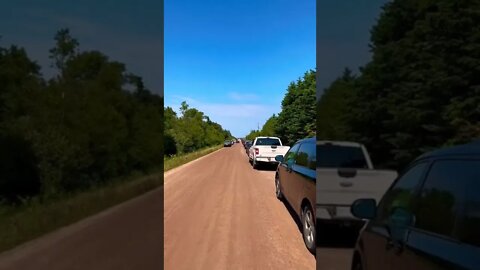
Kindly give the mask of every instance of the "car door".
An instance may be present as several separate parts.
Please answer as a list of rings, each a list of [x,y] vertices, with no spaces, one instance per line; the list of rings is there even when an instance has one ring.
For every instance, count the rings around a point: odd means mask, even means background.
[[[362,248],[363,256],[363,262],[365,265],[365,269],[374,270],[386,270],[391,269],[391,232],[388,227],[389,221],[392,216],[392,210],[402,207],[409,210],[412,206],[417,192],[429,164],[428,162],[421,162],[412,165],[397,179],[385,194],[378,206],[377,216],[369,222],[362,234],[359,243]]]
[[[294,207],[298,214],[302,213],[301,212],[301,204],[303,199],[307,197],[307,192],[313,192],[313,197],[315,197],[315,187],[311,188],[307,191],[307,186],[312,187],[312,183],[314,187],[314,180],[316,176],[315,171],[308,167],[313,154],[314,156],[316,151],[314,142],[305,142],[300,145],[298,152],[295,157],[295,163],[292,167],[293,171],[292,178],[292,197],[294,197],[295,203]],[[310,201],[312,208],[315,201]]]
[[[278,171],[280,179],[280,183],[282,190],[283,194],[289,203],[293,206],[294,201],[292,184],[293,172],[293,166],[295,163],[295,157],[299,148],[300,144],[295,144],[285,155],[283,161],[279,165]]]
[[[463,159],[438,160],[434,162],[430,169],[420,192],[417,204],[414,209],[415,223],[408,234],[407,241],[395,248],[391,263],[394,270],[407,269],[441,270],[452,269],[477,269],[480,265],[480,235],[479,230],[480,226],[480,196],[480,186],[479,182],[480,176],[480,161]],[[465,199],[469,198],[469,204]]]

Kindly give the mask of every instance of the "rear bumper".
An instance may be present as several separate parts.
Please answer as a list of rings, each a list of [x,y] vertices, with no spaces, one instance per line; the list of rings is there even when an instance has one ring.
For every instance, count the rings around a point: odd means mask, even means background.
[[[255,157],[255,161],[257,162],[272,163],[272,164],[274,163],[278,163],[275,159],[275,157]]]
[[[350,205],[320,205],[316,204],[316,222],[318,223],[336,225],[343,227],[361,228],[365,222],[365,221],[357,218],[353,216],[350,212]]]

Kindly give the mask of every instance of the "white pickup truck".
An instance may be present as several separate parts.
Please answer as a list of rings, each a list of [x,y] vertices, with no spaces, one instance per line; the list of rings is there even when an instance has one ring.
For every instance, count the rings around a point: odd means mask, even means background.
[[[287,153],[290,148],[289,146],[283,146],[281,140],[277,137],[256,137],[252,145],[249,149],[249,160],[255,170],[258,167],[259,163],[271,163],[269,164],[279,163],[274,159],[278,155],[283,155],[283,156]]]
[[[378,202],[390,186],[397,176],[397,172],[389,170],[375,170],[365,147],[359,143],[349,142],[327,141],[317,141],[316,192],[316,224],[320,226],[317,232],[318,239],[321,239],[322,231],[322,224],[325,228],[329,225],[352,227],[357,228],[362,226],[363,222],[354,217],[350,211],[350,206],[356,199],[363,198],[374,198]],[[324,230],[322,234],[328,234]]]

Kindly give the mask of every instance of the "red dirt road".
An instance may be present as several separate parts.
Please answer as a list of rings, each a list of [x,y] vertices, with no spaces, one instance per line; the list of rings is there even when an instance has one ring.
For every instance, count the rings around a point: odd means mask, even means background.
[[[232,147],[222,149],[212,154],[165,174],[164,195],[164,246],[165,270],[200,269],[310,269],[315,269],[315,258],[305,247],[299,230],[291,215],[283,203],[276,199],[274,191],[274,170],[255,170],[251,167],[241,144],[236,144]]]

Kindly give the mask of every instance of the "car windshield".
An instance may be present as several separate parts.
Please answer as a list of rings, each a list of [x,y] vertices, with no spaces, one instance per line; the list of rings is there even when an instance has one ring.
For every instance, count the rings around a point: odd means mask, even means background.
[[[281,144],[279,139],[273,138],[260,138],[256,140],[256,145],[267,145],[280,146]]]
[[[361,169],[368,168],[367,163],[362,148],[357,146],[351,146],[329,145],[317,145],[317,168],[354,168]]]

